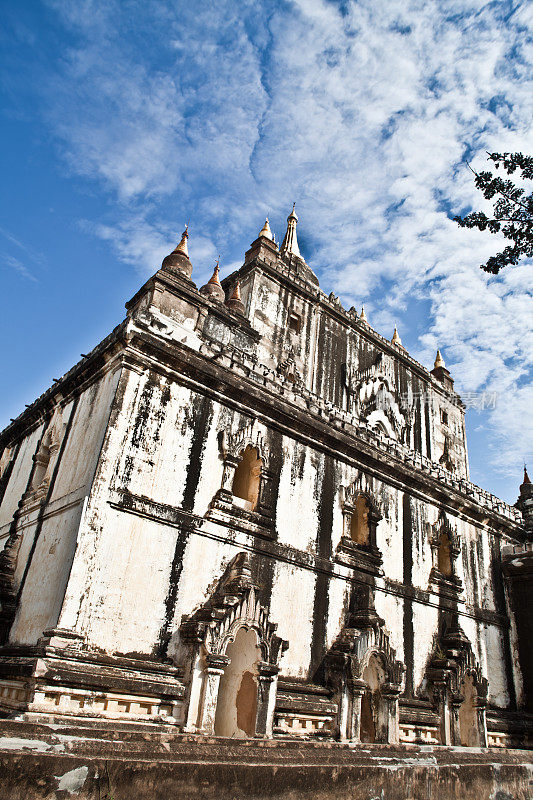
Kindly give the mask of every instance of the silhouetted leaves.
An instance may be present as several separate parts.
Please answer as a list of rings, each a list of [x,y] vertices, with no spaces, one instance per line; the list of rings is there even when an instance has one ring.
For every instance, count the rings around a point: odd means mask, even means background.
[[[453,218],[461,227],[476,228],[482,231],[488,230],[492,233],[501,233],[513,243],[494,256],[490,257],[480,268],[495,275],[505,266],[518,264],[521,258],[533,256],[533,193],[526,196],[524,188],[516,186],[512,180],[495,175],[488,171],[476,172],[472,170],[475,176],[475,184],[487,200],[494,200],[492,219],[482,212],[473,212],[463,217],[457,216]],[[533,157],[517,153],[491,153],[488,157],[497,171],[500,167],[510,176],[518,170],[522,179],[533,180]]]

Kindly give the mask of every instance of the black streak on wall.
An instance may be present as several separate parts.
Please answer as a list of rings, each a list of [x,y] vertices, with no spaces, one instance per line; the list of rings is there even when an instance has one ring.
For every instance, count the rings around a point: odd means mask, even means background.
[[[320,664],[325,653],[326,645],[326,630],[328,610],[329,576],[319,571],[316,578],[313,617],[313,628],[311,648],[310,676],[313,676]],[[319,505],[319,524],[317,546],[317,552],[320,557],[327,559],[331,558],[331,538],[333,519],[334,487],[334,462],[332,456],[324,456],[324,472]]]
[[[7,488],[12,471],[20,450],[22,442],[23,440],[19,441],[14,449],[14,453],[11,454],[10,460],[5,469],[4,473],[0,479],[0,506],[2,502],[5,492]]]
[[[198,405],[194,409],[193,433],[182,507],[185,511],[192,512],[201,472],[203,453],[213,414],[212,403],[207,397],[203,397]],[[190,530],[189,525],[184,525],[178,533],[170,574],[169,587],[165,604],[165,618],[159,639],[158,653],[162,658],[166,653],[170,638],[170,627],[172,622],[180,577],[183,566],[183,557]]]
[[[430,415],[429,412],[429,404],[425,402],[424,406],[425,412],[425,423],[426,445],[426,456],[431,459],[432,458],[431,445]]]
[[[413,614],[413,601],[408,592],[412,587],[412,568],[413,564],[412,549],[413,526],[412,521],[411,496],[405,491],[403,497],[403,580],[406,590],[403,605],[403,621],[404,655],[406,669],[405,688],[405,695],[409,697],[413,696],[414,670],[414,637]]]
[[[270,455],[268,468],[273,477],[271,489],[272,509],[272,520],[276,520],[280,478],[283,462],[282,434],[277,431],[267,430],[267,445]],[[253,555],[252,560],[253,577],[261,589],[261,602],[268,606],[270,605],[274,578],[274,569],[275,563],[273,559],[262,556]],[[260,537],[255,537],[254,546],[259,550],[263,547]]]
[[[495,610],[501,614],[507,616],[507,610],[501,566],[500,540],[493,536],[491,539],[491,553],[490,564]],[[502,628],[503,644],[503,651],[506,679],[509,696],[509,709],[516,710],[517,705],[514,678],[510,637],[510,632],[508,627]],[[531,705],[533,709],[533,703]]]
[[[420,404],[421,402],[419,398],[418,404],[415,409],[414,430],[414,449],[421,454],[422,450],[422,445],[421,422],[421,409]]]

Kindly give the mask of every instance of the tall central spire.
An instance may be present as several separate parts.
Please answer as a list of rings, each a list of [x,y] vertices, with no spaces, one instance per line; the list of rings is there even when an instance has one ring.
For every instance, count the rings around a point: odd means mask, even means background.
[[[301,258],[297,239],[296,228],[298,218],[295,212],[295,202],[293,208],[287,219],[287,228],[281,249],[281,254],[292,254],[300,258]]]

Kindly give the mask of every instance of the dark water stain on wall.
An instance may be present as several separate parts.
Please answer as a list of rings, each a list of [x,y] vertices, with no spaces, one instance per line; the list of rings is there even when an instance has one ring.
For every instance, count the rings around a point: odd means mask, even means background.
[[[403,627],[404,649],[404,660],[406,669],[405,680],[405,694],[409,697],[413,696],[414,682],[414,636],[413,613],[413,600],[407,591],[403,603]],[[403,524],[402,528],[403,538],[403,581],[406,588],[412,588],[413,553],[412,555],[413,522],[411,498],[408,493],[404,492],[402,504],[403,514]]]
[[[332,532],[335,485],[335,464],[332,456],[326,455],[323,459],[323,473],[318,510],[319,522],[317,540],[317,554],[326,559],[330,558],[332,550],[331,536]],[[326,647],[326,635],[329,599],[329,587],[330,579],[327,574],[320,572],[316,576],[313,615],[313,628],[311,646],[311,659],[309,675],[313,675],[318,667],[324,655]]]
[[[205,446],[213,416],[213,405],[210,398],[193,395],[198,400],[194,404],[194,415],[193,432],[183,498],[182,507],[185,511],[192,512],[200,477]],[[180,529],[177,536],[170,574],[168,591],[165,603],[165,614],[164,621],[159,637],[158,654],[163,657],[166,652],[170,638],[170,631],[181,573],[183,568],[183,558],[191,527],[185,523]]]

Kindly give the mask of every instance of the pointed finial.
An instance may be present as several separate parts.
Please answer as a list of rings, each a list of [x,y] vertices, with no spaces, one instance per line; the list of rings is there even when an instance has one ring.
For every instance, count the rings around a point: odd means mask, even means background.
[[[267,217],[263,226],[259,234],[259,236],[263,236],[263,237],[273,241],[273,236],[269,225],[269,221],[268,217]]]
[[[245,314],[245,309],[244,305],[241,300],[240,287],[239,280],[234,285],[232,293],[229,298],[226,302],[226,306],[236,313],[243,315]]]
[[[240,286],[240,285],[239,281],[236,281],[233,291],[232,295],[230,296],[230,300],[234,300],[241,301]]]
[[[524,478],[523,483],[526,484],[531,484],[531,481],[528,475],[526,466],[524,463]]]
[[[399,336],[396,325],[395,324],[394,332],[392,337],[391,342],[392,343],[396,345],[402,346],[402,342]]]
[[[209,279],[208,284],[212,284],[216,285],[221,286],[219,278],[219,267],[220,255],[219,255],[215,263],[214,271],[212,277]]]
[[[281,248],[281,254],[291,254],[301,258],[301,256],[297,240],[296,229],[296,225],[298,221],[298,218],[294,210],[295,204],[294,202],[293,208],[287,219],[287,228]]]
[[[162,260],[162,268],[175,272],[180,273],[190,280],[192,271],[192,265],[189,259],[187,243],[188,235],[188,223],[182,234],[181,240],[174,250]]]
[[[368,321],[365,312],[364,306],[363,304],[361,311],[360,318],[359,316],[360,321],[364,322],[364,323],[368,324]]]
[[[207,284],[206,284],[200,288],[200,292],[214,300],[221,301],[225,301],[225,292],[221,285],[219,278],[219,270],[220,254],[216,260],[213,273]]]
[[[188,236],[188,223],[187,223],[183,232],[180,242],[176,248],[175,252],[180,252],[188,257],[188,248],[187,244]]]
[[[445,367],[445,363],[443,359],[439,349],[438,348],[434,365],[434,369],[443,368]]]

